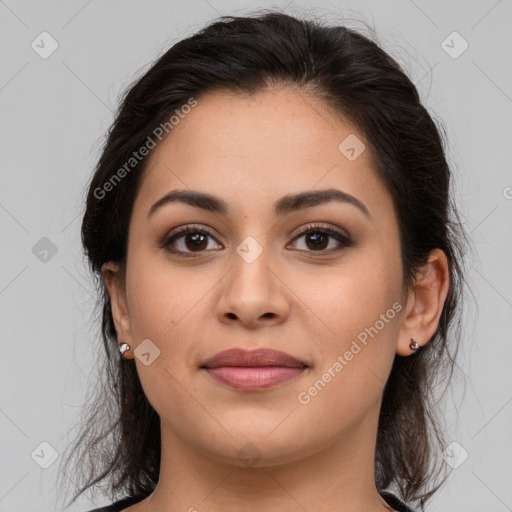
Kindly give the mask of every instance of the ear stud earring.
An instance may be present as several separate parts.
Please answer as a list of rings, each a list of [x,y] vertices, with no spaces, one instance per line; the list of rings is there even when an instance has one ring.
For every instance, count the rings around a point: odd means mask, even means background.
[[[410,348],[415,351],[419,350],[421,348],[417,341],[415,339],[411,338]]]
[[[128,344],[124,343],[118,348],[121,354],[121,356],[125,359],[131,359],[134,357],[126,357],[124,354],[128,351],[130,350],[130,346]]]

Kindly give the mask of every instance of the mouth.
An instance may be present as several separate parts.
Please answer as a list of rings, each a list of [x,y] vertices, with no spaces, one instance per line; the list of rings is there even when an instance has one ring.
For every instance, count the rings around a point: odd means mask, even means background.
[[[304,362],[286,353],[270,349],[260,349],[249,351],[241,349],[231,349],[217,354],[203,363],[200,368],[206,371],[215,381],[240,391],[256,391],[270,388],[291,380],[303,373],[309,366]]]

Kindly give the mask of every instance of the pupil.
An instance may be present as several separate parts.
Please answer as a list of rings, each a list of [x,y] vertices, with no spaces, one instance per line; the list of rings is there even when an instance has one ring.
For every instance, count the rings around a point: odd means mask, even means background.
[[[317,248],[321,246],[325,246],[325,242],[326,238],[324,235],[320,234],[316,233],[318,234],[310,234],[308,238],[313,241],[313,246]]]
[[[204,242],[205,236],[201,234],[197,233],[196,233],[192,235],[189,235],[189,238],[193,240],[193,248],[201,248],[201,244]]]
[[[316,248],[325,246],[326,237],[321,234],[316,233],[308,235],[308,240],[313,243],[311,244]],[[202,243],[203,244],[206,237],[199,233],[192,234],[188,238],[192,240],[193,248],[201,248]]]

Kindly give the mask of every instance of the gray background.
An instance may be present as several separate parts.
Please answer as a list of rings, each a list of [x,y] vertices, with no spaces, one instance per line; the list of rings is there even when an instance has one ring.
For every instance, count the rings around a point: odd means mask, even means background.
[[[0,512],[56,511],[55,480],[59,459],[44,470],[40,465],[50,462],[48,442],[61,457],[91,383],[98,343],[98,327],[91,319],[94,297],[93,287],[82,257],[79,239],[84,189],[99,153],[99,145],[111,122],[120,92],[171,44],[192,33],[220,14],[246,14],[257,8],[280,7],[290,14],[309,14],[306,2],[245,2],[230,0],[152,1],[0,1],[0,115],[1,165],[0,212],[1,239],[0,292],[1,363],[0,380]],[[424,103],[446,126],[449,142],[448,154],[454,169],[458,203],[475,250],[469,261],[469,277],[474,293],[465,317],[464,344],[452,400],[447,402],[449,437],[470,455],[450,476],[428,511],[502,512],[512,510],[512,392],[511,379],[512,279],[511,275],[512,205],[511,139],[512,101],[512,4],[511,0],[453,1],[398,0],[386,1],[317,1],[313,13],[334,23],[350,17],[349,26],[366,31],[361,19],[374,27],[379,41],[404,67],[418,87]],[[30,45],[46,30],[60,45],[53,54],[44,60]],[[441,43],[455,30],[470,44],[467,50],[455,59],[447,53]],[[82,500],[70,510],[83,511],[106,503],[106,499]],[[452,54],[462,48],[462,41],[448,39]]]

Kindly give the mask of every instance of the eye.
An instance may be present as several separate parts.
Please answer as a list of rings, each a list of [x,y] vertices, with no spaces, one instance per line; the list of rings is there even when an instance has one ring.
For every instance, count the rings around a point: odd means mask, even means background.
[[[209,230],[205,227],[193,226],[186,226],[186,227],[168,235],[164,239],[160,245],[165,248],[170,252],[179,256],[194,257],[194,253],[200,253],[208,248],[208,238],[215,239]]]
[[[209,238],[216,240],[208,228],[190,225],[171,233],[164,238],[160,245],[171,253],[179,256],[190,257],[195,257],[195,252],[198,255],[207,250],[216,250],[209,247]],[[305,248],[299,250],[321,253],[320,255],[327,253],[338,252],[347,247],[353,246],[352,240],[340,232],[331,228],[318,224],[310,224],[293,239],[294,242],[304,237],[305,239]],[[329,245],[329,239],[335,239],[338,243],[338,247],[331,248],[326,250]]]
[[[295,237],[294,241],[304,237],[305,238],[304,243],[305,249],[300,249],[310,252],[319,252],[323,254],[327,253],[338,252],[344,248],[353,246],[352,240],[340,232],[331,228],[318,224],[310,224]],[[338,248],[332,248],[325,250],[329,245],[329,239],[334,238],[338,243]]]

